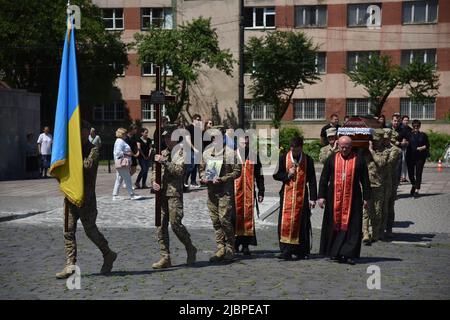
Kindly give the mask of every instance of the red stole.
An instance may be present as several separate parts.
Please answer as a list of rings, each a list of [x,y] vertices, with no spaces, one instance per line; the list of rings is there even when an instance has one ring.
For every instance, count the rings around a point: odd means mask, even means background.
[[[306,155],[302,153],[302,157],[300,162],[296,169],[295,177],[287,182],[284,187],[283,204],[281,222],[280,242],[291,244],[299,244],[300,226],[300,220],[304,202],[306,178]],[[295,165],[294,161],[290,150],[286,156],[286,172]]]
[[[353,188],[356,164],[356,155],[352,152],[347,159],[342,158],[341,154],[339,151],[335,156],[334,185],[334,201],[333,205],[334,229],[336,231],[347,231],[351,212],[351,208],[353,192]]]
[[[235,197],[236,218],[235,229],[235,236],[254,236],[254,164],[249,161],[251,160],[246,160],[242,167],[241,176],[234,181]]]

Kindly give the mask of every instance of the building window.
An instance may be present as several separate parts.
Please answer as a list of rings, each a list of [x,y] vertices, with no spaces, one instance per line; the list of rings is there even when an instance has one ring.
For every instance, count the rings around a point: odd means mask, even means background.
[[[120,121],[124,119],[124,101],[114,101],[109,103],[95,106],[93,112],[94,112],[93,119],[96,121]]]
[[[156,76],[156,69],[154,64],[152,63],[146,63],[148,64],[144,64],[141,69],[141,75],[144,76]],[[173,73],[171,69],[167,67],[167,75],[172,77]],[[164,67],[161,73],[163,76],[165,70]]]
[[[272,120],[274,116],[273,107],[268,105],[262,104],[257,105],[253,104],[251,100],[245,100],[245,110],[246,118],[250,120]]]
[[[325,74],[326,72],[326,52],[317,52],[316,55],[315,59],[316,71],[319,74]]]
[[[295,27],[301,28],[308,27],[326,27],[327,23],[327,5],[313,5],[309,6],[295,6]]]
[[[357,98],[359,99],[347,99],[346,104],[346,115],[351,116],[365,116],[370,114],[370,104],[371,106],[369,99],[361,99]]]
[[[172,10],[169,8],[141,8],[141,30],[148,30],[152,27],[160,28],[165,29],[172,29],[173,25]]]
[[[357,70],[357,64],[371,59],[373,55],[379,55],[379,51],[351,51],[347,53],[347,70],[349,71],[353,71]]]
[[[298,100],[294,100],[294,120],[325,120],[325,99],[300,99]]]
[[[427,103],[414,102],[409,98],[400,98],[400,111],[402,115],[408,115],[411,119],[434,120],[435,118],[435,108],[436,110],[435,100]]]
[[[151,103],[149,99],[148,98],[146,99],[141,99],[141,115],[142,121],[156,121],[156,107],[152,104]],[[166,106],[162,104],[161,113],[162,111],[162,116],[166,116]]]
[[[125,69],[123,64],[118,64],[114,63],[110,65],[112,66],[112,68],[116,71],[116,75],[119,77],[124,77],[125,75]]]
[[[275,7],[246,7],[245,10],[245,28],[275,28]]]
[[[123,9],[121,8],[116,8],[112,9],[102,9],[103,18],[104,24],[106,30],[123,30],[124,28],[124,20]]]
[[[438,0],[426,0],[424,1],[413,1],[403,2],[403,24],[414,24],[433,23],[437,23]]]
[[[379,7],[381,10],[381,4],[377,3],[366,3],[362,4],[349,4],[348,7],[348,18],[347,25],[350,27],[364,27],[368,25],[368,20],[370,15],[367,11],[369,7],[370,6],[375,5]],[[380,21],[381,23],[381,19],[380,17]]]
[[[419,50],[403,50],[402,52],[401,61],[401,65],[404,67],[413,62],[415,58],[416,59],[420,59],[419,60],[424,63],[428,63],[434,65],[435,68],[436,66],[436,50],[434,49],[423,49]]]

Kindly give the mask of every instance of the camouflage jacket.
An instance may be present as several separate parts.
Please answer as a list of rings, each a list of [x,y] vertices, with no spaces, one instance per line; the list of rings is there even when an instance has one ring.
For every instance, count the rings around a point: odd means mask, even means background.
[[[206,171],[208,160],[215,159],[223,159],[223,163],[220,171],[219,176],[221,183],[214,185],[212,183],[208,183],[208,190],[211,191],[220,193],[223,192],[228,192],[234,190],[234,180],[240,177],[241,173],[241,165],[237,159],[236,152],[232,149],[226,146],[217,156],[215,153],[215,149],[211,143],[209,147],[203,152],[202,161],[199,167],[199,173],[201,179],[206,179]]]
[[[368,167],[369,177],[371,187],[380,187],[384,185],[386,177],[385,172],[388,162],[389,152],[386,152],[386,148],[382,150],[368,151],[365,156],[366,162]]]
[[[182,197],[183,193],[183,185],[185,170],[183,149],[181,147],[178,151],[174,151],[173,158],[172,157],[172,152],[168,149],[163,150],[161,153],[162,156],[165,161],[161,166],[161,194],[166,196],[173,197]],[[154,165],[152,172],[151,178],[152,182],[156,180],[156,165]]]
[[[338,152],[338,148],[337,148],[334,150],[333,150],[331,145],[326,145],[328,146],[325,146],[320,149],[319,160],[322,164],[325,164],[326,160],[333,154],[334,154]]]
[[[95,190],[97,173],[98,167],[99,153],[99,149],[92,144],[88,141],[82,145],[83,163],[84,192],[85,194],[85,202],[87,202],[91,199],[96,197]]]

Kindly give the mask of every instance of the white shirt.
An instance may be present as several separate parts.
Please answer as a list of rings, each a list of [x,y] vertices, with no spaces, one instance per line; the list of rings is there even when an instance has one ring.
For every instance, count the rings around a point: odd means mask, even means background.
[[[114,154],[114,160],[120,159],[124,157],[130,159],[132,158],[124,153],[131,153],[131,147],[122,139],[120,138],[117,138],[114,145],[113,156]]]
[[[50,155],[52,152],[52,140],[53,142],[52,136],[51,134],[41,133],[38,138],[37,143],[40,144],[40,153],[43,155]]]
[[[92,144],[96,146],[96,147],[100,147],[101,143],[101,140],[99,135],[96,135],[93,139],[91,135],[89,135],[89,138],[88,138],[91,143]]]

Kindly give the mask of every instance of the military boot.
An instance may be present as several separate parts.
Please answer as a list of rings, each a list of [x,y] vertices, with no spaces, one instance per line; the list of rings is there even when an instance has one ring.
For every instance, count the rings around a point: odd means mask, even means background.
[[[190,246],[186,248],[187,254],[187,265],[193,265],[196,261],[196,255],[197,251],[196,247],[191,244]]]
[[[369,233],[364,233],[362,241],[364,245],[369,246],[371,245],[371,239]]]
[[[170,257],[162,257],[159,261],[153,264],[152,263],[152,268],[155,269],[160,269],[167,268],[171,267],[171,262]]]
[[[213,256],[208,260],[211,262],[215,262],[222,261],[224,258],[226,252],[225,247],[220,247],[216,252],[214,256]]]
[[[70,277],[71,275],[75,273],[75,265],[73,264],[69,264],[71,265],[66,265],[62,271],[57,273],[56,274],[56,278],[59,279],[66,279]]]
[[[110,273],[113,267],[113,264],[117,257],[117,254],[113,251],[111,249],[108,253],[103,256],[104,261],[100,272],[101,274],[105,274]]]

